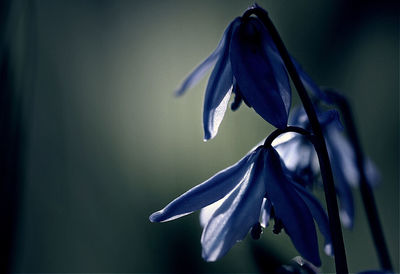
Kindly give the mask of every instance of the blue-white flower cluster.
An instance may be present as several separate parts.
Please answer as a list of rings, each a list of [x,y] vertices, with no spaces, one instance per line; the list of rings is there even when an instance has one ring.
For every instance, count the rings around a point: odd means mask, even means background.
[[[291,89],[284,63],[268,31],[259,19],[253,17],[245,19],[239,17],[230,23],[216,49],[189,75],[176,92],[177,95],[181,95],[201,80],[208,70],[215,66],[208,81],[205,95],[203,115],[204,139],[208,140],[215,137],[226,110],[232,93],[236,96],[232,107],[233,111],[239,106],[242,100],[268,122],[279,128],[284,128],[287,124],[291,101]],[[326,97],[303,70],[293,57],[292,59],[304,85],[312,92],[327,101]]]
[[[237,163],[221,171],[201,184],[194,187],[174,200],[161,210],[154,213],[149,217],[152,222],[163,222],[175,219],[201,209],[201,223],[204,227],[201,239],[204,260],[214,261],[222,257],[236,242],[241,240],[253,229],[261,226],[266,227],[273,219],[274,223],[274,232],[278,233],[283,229],[289,236],[298,252],[307,260],[318,267],[321,263],[318,250],[317,236],[314,219],[325,240],[325,253],[332,255],[331,238],[327,215],[317,199],[312,195],[308,188],[319,175],[318,161],[312,143],[303,136],[293,133],[288,133],[279,137],[274,144],[259,144]],[[204,140],[215,138],[232,93],[236,94],[231,109],[236,110],[243,101],[269,123],[280,129],[287,128],[291,99],[291,88],[285,65],[270,34],[262,22],[256,17],[238,17],[230,23],[215,51],[187,77],[175,94],[180,95],[197,83],[213,67],[206,89],[203,116]],[[341,128],[337,112],[319,110],[318,115],[319,121],[323,129],[335,177],[337,181],[336,188],[341,203],[342,217],[346,224],[351,226],[354,214],[353,203],[350,186],[358,181],[354,153],[349,144],[340,132]],[[299,64],[292,58],[295,69],[306,89],[320,100],[329,103],[329,99],[303,70]],[[290,124],[309,130],[308,118],[303,109],[297,109],[291,117]],[[377,177],[375,169],[370,163],[367,168],[372,177]]]
[[[271,219],[275,219],[275,224],[280,223],[302,256],[317,266],[321,264],[318,253],[317,237],[313,219],[316,221],[322,234],[324,235],[327,247],[326,251],[330,250],[330,237],[327,217],[322,207],[313,195],[301,185],[291,179],[290,174],[281,160],[279,155],[274,148],[270,147],[259,146],[250,152],[236,164],[218,173],[203,183],[193,188],[170,203],[163,209],[151,215],[150,220],[154,222],[161,222],[175,219],[203,208],[201,218],[204,228],[201,240],[203,248],[203,258],[208,261],[215,261],[225,254],[236,242],[242,240],[253,226],[259,222],[265,227]]]
[[[340,214],[343,226],[352,227],[354,219],[354,203],[351,188],[358,185],[360,175],[357,166],[355,153],[353,148],[342,132],[343,128],[337,111],[332,110],[324,112],[318,109],[318,117],[324,133],[335,181],[336,190],[340,203],[341,209]],[[311,142],[301,135],[292,133],[286,133],[277,138],[276,142],[280,143],[276,147],[284,162],[295,178],[305,186],[311,186],[315,181],[319,179],[319,168],[317,155]],[[307,116],[303,108],[297,108],[291,113],[293,114],[289,122],[290,125],[306,128],[310,127]],[[365,172],[370,184],[375,185],[378,181],[380,176],[373,162],[367,159],[365,166]]]

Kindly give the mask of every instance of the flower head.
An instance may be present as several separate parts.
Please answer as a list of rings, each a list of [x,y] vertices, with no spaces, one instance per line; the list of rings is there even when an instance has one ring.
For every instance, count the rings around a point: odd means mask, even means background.
[[[286,168],[274,148],[270,147],[259,146],[250,152],[236,164],[218,173],[203,183],[193,188],[173,201],[160,211],[153,213],[150,217],[151,222],[160,222],[169,221],[203,208],[201,216],[201,221],[204,227],[201,239],[203,250],[202,254],[204,259],[208,261],[214,261],[220,258],[238,241],[242,240],[253,227],[259,227],[260,221],[265,228],[271,219],[275,219],[275,225],[274,230],[277,234],[283,228],[290,238],[296,248],[303,257],[318,266],[320,262],[315,225],[313,219],[315,219],[324,237],[329,248],[330,238],[327,216],[318,201],[302,186],[292,181]]]
[[[356,160],[355,153],[352,147],[341,131],[343,128],[341,124],[338,112],[334,110],[324,111],[318,110],[318,118],[323,130],[331,163],[332,171],[334,176],[336,189],[340,202],[341,211],[340,214],[343,225],[347,227],[352,227],[354,216],[354,205],[353,198],[350,186],[355,186],[358,184],[359,176]],[[304,185],[309,185],[313,183],[318,176],[319,170],[318,159],[313,146],[307,139],[300,135],[290,133],[279,137],[282,143],[276,144],[276,148],[288,168],[293,172],[293,176],[297,178],[298,181],[302,181]],[[306,114],[303,108],[299,108],[294,111],[290,120],[290,124],[305,128],[309,128],[309,122]],[[370,184],[375,184],[379,177],[378,171],[370,160],[367,160],[365,168],[366,173],[369,180]]]
[[[291,103],[291,90],[289,80],[283,60],[269,32],[258,18],[252,17],[248,18],[236,17],[228,26],[224,32],[221,40],[214,51],[188,75],[176,92],[178,96],[184,94],[186,90],[198,83],[213,66],[213,68],[205,92],[203,115],[204,141],[215,137],[228,105],[231,95],[235,93],[235,99],[231,106],[231,110],[236,110],[243,100],[250,107],[254,108],[257,113],[268,122],[278,128],[286,127]],[[311,93],[319,99],[329,103],[330,99],[312,80],[292,56],[292,61],[303,84]]]
[[[237,108],[242,99],[268,122],[279,128],[286,127],[291,100],[291,93],[289,81],[283,62],[267,30],[258,18],[243,18],[239,17],[230,23],[217,47],[206,60],[199,65],[184,81],[175,94],[181,95],[189,88],[196,84],[206,73],[210,68],[214,67],[208,82],[204,102],[203,120],[205,140],[212,139],[216,134],[225,112],[232,92],[237,96],[236,102],[232,105],[232,109]]]

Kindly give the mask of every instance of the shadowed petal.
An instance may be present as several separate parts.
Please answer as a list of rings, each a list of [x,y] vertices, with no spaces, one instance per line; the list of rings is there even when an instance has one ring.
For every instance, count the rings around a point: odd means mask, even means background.
[[[294,245],[301,255],[315,265],[320,267],[321,263],[319,256],[317,238],[313,218],[307,206],[303,200],[294,189],[292,183],[288,179],[284,173],[281,160],[277,152],[271,146],[265,154],[264,166],[266,189],[266,197],[271,200],[274,207],[276,217],[282,220],[286,232],[291,239]]]
[[[227,195],[236,185],[240,183],[254,160],[255,152],[252,152],[244,157],[236,164],[221,171],[206,181],[183,194],[170,203],[163,209],[152,214],[149,219],[153,222],[160,222],[169,221],[181,217],[215,202]]]
[[[290,125],[303,127],[308,126],[309,122],[307,115],[303,107],[295,106],[297,107],[294,107],[291,113],[291,115],[289,119],[289,123]]]
[[[326,214],[319,201],[306,189],[302,186],[296,183],[292,183],[296,191],[301,197],[308,207],[319,228],[320,232],[321,232],[325,239],[325,245],[331,245],[331,237],[328,218]],[[324,248],[328,255],[333,255],[331,248]]]
[[[340,120],[340,116],[338,111],[333,109],[317,113],[318,117],[318,119],[322,127],[333,127],[337,130],[342,131],[344,128]]]
[[[338,111],[334,109],[330,109],[332,110],[322,111],[317,111],[317,116],[320,123],[322,127],[332,126],[339,130],[343,130],[343,126],[340,120],[340,116]],[[303,127],[308,127],[309,125],[309,121],[306,113],[303,107],[295,107],[292,112],[292,114],[289,120],[289,124],[291,125]]]
[[[290,103],[290,88],[286,72],[281,61],[277,61],[277,57],[268,44],[269,33],[259,20],[255,18],[249,18],[242,23],[233,34],[230,51],[230,57],[233,73],[243,96],[259,115],[276,127],[281,128],[287,126],[288,110]]]
[[[354,214],[354,205],[352,193],[349,185],[358,182],[358,177],[359,175],[354,162],[354,152],[344,137],[336,130],[329,130],[325,137],[329,156],[334,177],[336,190],[340,203],[340,215],[342,223],[345,227],[351,228],[353,224]]]
[[[238,23],[239,19],[240,18],[236,18],[233,22],[230,23],[224,32],[222,38],[214,51],[198,66],[187,76],[179,88],[175,92],[176,96],[180,96],[184,94],[187,89],[189,89],[199,82],[205,75],[210,68],[215,65],[222,52],[224,48],[230,41],[230,37],[228,38],[231,32],[233,26]]]
[[[302,82],[306,89],[310,91],[319,99],[329,104],[332,103],[332,102],[328,96],[317,86],[308,74],[304,71],[299,63],[292,57],[291,58],[293,63],[296,69],[296,70],[299,75]]]
[[[277,81],[279,93],[280,93],[282,100],[285,106],[286,112],[288,115],[290,110],[291,102],[291,89],[288,75],[285,68],[285,65],[279,52],[272,38],[267,30],[265,34],[263,44],[266,50],[266,52],[271,61],[272,69],[273,67],[273,72]]]
[[[213,138],[217,134],[218,128],[223,118],[232,92],[233,82],[233,75],[229,55],[229,47],[232,34],[239,25],[239,20],[237,19],[232,24],[232,26],[226,36],[226,43],[221,51],[219,59],[212,72],[209,79],[206,90],[204,102],[203,118],[204,134],[205,134],[204,139],[206,141]]]
[[[262,203],[265,192],[265,187],[263,173],[263,159],[264,149],[258,149],[251,171],[242,182],[229,196],[215,212],[206,226],[203,231],[201,241],[203,249],[203,258],[208,261],[214,261],[225,255],[230,248],[238,241],[242,240],[247,234],[252,226],[258,222]]]
[[[358,184],[359,178],[359,174],[358,169],[356,163],[356,158],[354,150],[346,138],[342,135],[340,131],[330,125],[325,131],[326,132],[325,137],[329,151],[332,155],[331,161],[334,161],[338,168],[338,172],[342,172],[344,177],[350,185],[355,186]]]

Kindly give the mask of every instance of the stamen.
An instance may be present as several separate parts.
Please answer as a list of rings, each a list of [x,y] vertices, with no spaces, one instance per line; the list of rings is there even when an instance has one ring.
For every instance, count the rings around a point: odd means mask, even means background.
[[[236,111],[240,106],[242,102],[243,99],[241,94],[240,92],[237,84],[235,84],[233,88],[233,91],[235,94],[234,100],[231,105],[231,109],[232,111]]]
[[[282,230],[284,227],[283,223],[282,223],[281,219],[277,218],[274,218],[275,223],[273,229],[273,233],[275,234],[279,234]]]
[[[253,239],[258,240],[260,237],[262,233],[262,228],[259,222],[257,222],[251,229],[251,235]]]
[[[233,91],[232,91],[235,95],[234,101],[233,101],[231,105],[231,109],[232,111],[236,111],[240,106],[243,101],[250,109],[251,107],[251,106],[247,101],[242,95],[238,85],[236,82],[233,87]]]

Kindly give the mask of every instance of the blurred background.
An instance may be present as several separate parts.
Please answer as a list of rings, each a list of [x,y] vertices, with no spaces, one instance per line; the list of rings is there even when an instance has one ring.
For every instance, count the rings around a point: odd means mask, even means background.
[[[253,1],[188,1],[180,0],[126,1],[54,1],[50,0],[30,1],[1,1],[1,133],[2,208],[3,262],[13,272],[258,272],[266,254],[272,254],[285,262],[298,255],[285,233],[274,235],[269,227],[257,242],[248,237],[217,262],[208,264],[201,259],[201,231],[197,213],[168,223],[154,224],[149,222],[148,216],[188,189],[200,183],[222,169],[234,163],[273,129],[251,109],[243,106],[236,112],[228,111],[215,139],[204,144],[202,128],[202,107],[206,79],[181,98],[174,98],[173,93],[187,74],[215,48],[226,26],[250,5]],[[338,88],[351,100],[363,148],[381,171],[382,180],[375,190],[377,204],[395,270],[399,272],[399,27],[398,6],[390,1],[297,1],[264,1],[257,2],[268,11],[288,48],[318,84]],[[343,230],[350,272],[379,268],[358,189],[353,189],[356,202],[356,220],[353,230]],[[324,255],[321,248],[322,272],[334,272],[333,259]]]

